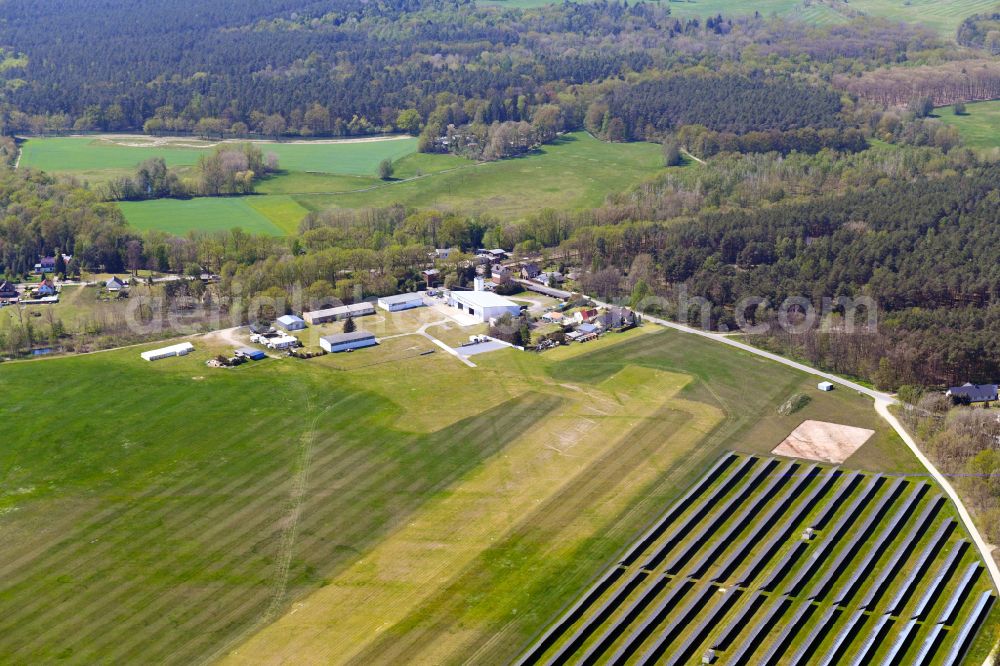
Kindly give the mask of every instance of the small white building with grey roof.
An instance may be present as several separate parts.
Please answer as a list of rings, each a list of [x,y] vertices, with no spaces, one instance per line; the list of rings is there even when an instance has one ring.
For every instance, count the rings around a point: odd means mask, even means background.
[[[378,306],[383,309],[392,312],[410,309],[425,306],[423,295],[419,292],[408,293],[378,298]]]
[[[343,333],[326,336],[320,338],[320,347],[329,353],[335,353],[349,351],[356,349],[373,346],[378,344],[374,334],[361,330],[348,333]]]
[[[306,325],[303,319],[294,315],[283,315],[276,320],[277,326],[287,331],[291,331],[302,330],[306,328]]]

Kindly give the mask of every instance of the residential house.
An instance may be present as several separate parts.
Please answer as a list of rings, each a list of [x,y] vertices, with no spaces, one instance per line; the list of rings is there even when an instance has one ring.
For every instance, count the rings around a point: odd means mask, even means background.
[[[567,319],[563,313],[555,311],[551,311],[543,314],[541,317],[542,320],[550,323],[559,324],[563,324]]]
[[[588,323],[596,319],[599,313],[596,309],[583,309],[573,313],[573,319],[579,324]]]
[[[35,264],[34,271],[37,274],[51,273],[55,271],[56,260],[54,256],[50,257],[41,257],[40,262]]]
[[[511,278],[512,272],[510,268],[500,264],[492,266],[491,272],[491,276],[494,282],[499,283],[500,280]]]
[[[526,263],[521,268],[520,273],[521,279],[534,279],[542,272],[537,263]]]
[[[950,397],[957,401],[970,403],[998,401],[998,386],[995,384],[988,384],[978,385],[970,383],[966,383],[961,386],[949,388],[944,394]]]
[[[127,286],[127,282],[123,281],[115,276],[106,282],[106,287],[107,291],[111,292],[115,292],[120,291]]]
[[[34,296],[37,297],[54,296],[57,292],[55,286],[51,280],[47,279],[43,279],[34,290]]]
[[[600,314],[596,319],[596,323],[606,331],[613,330],[625,330],[636,326],[637,322],[637,317],[634,311],[627,308],[615,307],[610,307]]]
[[[543,285],[549,286],[563,283],[565,280],[564,276],[559,271],[553,271],[549,272],[541,273],[534,277],[535,281]]]
[[[438,259],[447,260],[452,253],[458,251],[452,248],[439,248],[434,250],[434,257]]]
[[[16,285],[12,282],[4,280],[0,282],[0,299],[5,301],[18,299],[20,295]]]

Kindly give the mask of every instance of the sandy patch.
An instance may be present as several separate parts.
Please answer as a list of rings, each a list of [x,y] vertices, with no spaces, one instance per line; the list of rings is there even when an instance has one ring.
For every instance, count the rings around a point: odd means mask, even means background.
[[[856,451],[874,434],[874,430],[820,421],[805,420],[771,452],[778,455],[834,463],[842,463]]]

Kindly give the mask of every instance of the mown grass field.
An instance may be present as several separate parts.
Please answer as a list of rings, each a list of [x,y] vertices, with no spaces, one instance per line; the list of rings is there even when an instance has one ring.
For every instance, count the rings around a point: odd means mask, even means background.
[[[246,232],[273,235],[285,235],[296,231],[300,220],[309,212],[287,195],[255,195],[242,197],[207,197],[184,200],[166,199],[138,202],[121,202],[119,205],[128,222],[134,227],[144,230],[154,229],[176,234],[183,234],[190,230],[210,231],[221,231],[240,226]]]
[[[374,187],[362,192],[308,193],[293,196],[303,207],[314,210],[330,207],[343,208],[360,208],[398,204],[411,207],[491,213],[503,217],[517,217],[547,207],[574,209],[599,205],[608,194],[625,190],[629,186],[662,171],[662,154],[659,145],[644,143],[613,144],[602,142],[583,132],[571,133],[528,156],[495,162],[476,164],[458,157],[433,155],[412,155],[399,162],[398,177],[414,179]]]
[[[507,663],[606,562],[721,450],[733,447],[766,453],[804,418],[824,418],[877,428],[878,433],[850,465],[876,464],[879,469],[917,473],[919,468],[891,433],[884,430],[863,399],[847,394],[824,394],[796,415],[778,417],[776,407],[795,391],[807,390],[814,382],[797,373],[684,336],[643,331],[622,342],[611,337],[594,344],[561,348],[541,357],[508,351],[475,358],[480,370],[497,373],[494,390],[509,391],[511,376],[525,375],[538,390],[585,391],[586,405],[567,403],[527,438],[512,443],[501,458],[487,463],[443,497],[433,500],[417,518],[302,603],[295,610],[242,646],[230,661],[244,663],[317,655],[320,660],[338,663]],[[437,382],[414,376],[392,382],[403,395]],[[609,401],[620,402],[627,419],[608,411]],[[506,488],[501,497],[486,498],[498,484]],[[499,521],[486,517],[501,510]]]
[[[71,174],[96,182],[132,173],[138,163],[154,157],[161,157],[172,167],[194,166],[200,157],[213,151],[218,142],[190,139],[157,139],[153,137],[126,135],[120,137],[105,135],[97,137],[58,137],[30,138],[24,142],[21,165],[55,173]],[[280,167],[289,172],[315,172],[375,176],[379,162],[385,159],[398,159],[415,151],[416,139],[395,137],[388,140],[354,141],[323,141],[258,142],[264,153],[276,153]]]
[[[608,194],[618,192],[659,172],[663,166],[660,146],[646,143],[608,144],[581,132],[573,133],[525,157],[481,164],[453,155],[415,153],[415,139],[338,143],[267,143],[263,149],[279,153],[282,171],[259,182],[255,196],[124,202],[119,205],[130,224],[139,229],[156,229],[179,234],[192,230],[214,231],[240,227],[249,232],[279,235],[294,233],[306,213],[327,208],[366,208],[400,204],[408,207],[490,213],[513,219],[546,207],[575,209],[599,205]],[[171,166],[188,169],[207,148],[186,148],[175,145],[137,147],[122,145],[127,139],[64,138],[29,139],[24,145],[22,165],[74,176],[95,183],[132,173],[137,163],[154,156],[163,156]],[[393,180],[383,181],[375,176],[379,161],[392,158],[395,171]],[[126,142],[148,144],[154,139],[130,136]]]
[[[0,441],[0,661],[8,663],[132,661],[186,663],[228,653],[262,629],[232,657],[252,661],[278,655],[348,660],[457,661],[474,653],[481,662],[500,663],[512,657],[674,496],[724,448],[768,451],[802,419],[824,417],[857,425],[876,425],[880,433],[851,463],[877,464],[877,469],[917,471],[918,467],[860,397],[841,393],[818,395],[803,412],[779,418],[775,406],[814,383],[802,374],[693,338],[645,329],[540,355],[506,351],[478,357],[472,369],[445,354],[419,355],[436,347],[419,335],[403,335],[371,350],[304,361],[274,358],[228,371],[206,368],[204,360],[231,347],[223,338],[195,338],[196,355],[149,364],[140,361],[137,348],[76,357],[0,365]],[[413,330],[401,319],[385,331]]]
[[[957,128],[966,146],[979,149],[991,149],[1000,147],[1000,101],[988,101],[966,104],[966,115],[955,115],[952,107],[941,107],[935,111],[940,120]]]
[[[848,2],[807,2],[799,0],[652,0],[660,4],[669,4],[672,15],[681,18],[704,18],[721,14],[725,16],[752,15],[755,11],[765,16],[778,15],[820,25],[843,22],[856,11],[864,15],[925,24],[939,32],[942,36],[954,38],[958,26],[964,18],[974,14],[992,11],[996,6],[995,0],[855,0]],[[522,8],[544,6],[557,0],[488,0],[489,4],[501,6]]]

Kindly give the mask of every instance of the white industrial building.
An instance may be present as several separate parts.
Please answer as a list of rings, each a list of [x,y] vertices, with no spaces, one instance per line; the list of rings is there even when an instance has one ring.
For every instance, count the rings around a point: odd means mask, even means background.
[[[365,331],[359,330],[354,332],[337,334],[323,337],[320,338],[320,346],[329,353],[333,353],[349,351],[360,348],[373,346],[378,344],[374,334]]]
[[[373,304],[366,302],[361,302],[353,304],[307,312],[303,312],[303,319],[311,325],[321,324],[344,319],[348,317],[358,317],[372,315],[376,312]]]
[[[447,300],[449,305],[467,313],[479,321],[484,323],[508,313],[515,317],[520,315],[521,306],[514,302],[504,297],[489,291],[451,291]]]
[[[423,306],[425,305],[422,294],[418,292],[415,292],[383,297],[378,299],[378,306],[386,311],[394,312]]]
[[[141,353],[141,358],[147,361],[154,361],[172,357],[187,355],[194,350],[193,344],[187,342],[182,343],[159,349],[147,351]]]

